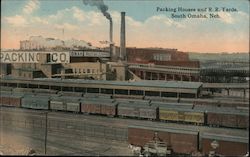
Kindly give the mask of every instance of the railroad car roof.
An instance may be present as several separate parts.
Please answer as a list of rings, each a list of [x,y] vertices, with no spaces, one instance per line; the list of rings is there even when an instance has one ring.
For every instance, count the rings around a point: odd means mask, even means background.
[[[23,96],[24,95],[18,94],[4,93],[3,95],[1,92],[1,97],[5,97],[16,98],[22,98]]]
[[[249,115],[249,112],[245,110],[241,110],[237,109],[234,107],[219,107],[215,106],[201,105],[195,105],[194,109],[197,110],[210,113],[214,113],[227,114],[242,115]]]
[[[151,106],[155,106],[160,108],[158,109],[172,109],[176,110],[185,111],[192,110],[193,104],[191,103],[174,103],[176,102],[170,103],[166,102],[162,103],[163,102],[158,102],[152,101],[151,104]]]
[[[51,97],[51,100],[53,101],[57,101],[72,102],[79,102],[81,98],[81,97],[67,96],[59,96],[55,97]]]
[[[154,106],[150,106],[149,104],[145,104],[144,102],[144,104],[140,103],[135,103],[133,104],[124,102],[120,102],[119,104],[118,102],[118,109],[120,107],[124,107],[139,108],[144,108],[151,109],[155,109],[158,107]]]
[[[233,142],[248,143],[249,139],[248,135],[247,137],[245,137],[233,136],[221,134],[216,134],[204,132],[204,133],[201,134],[202,139],[203,138],[215,140],[229,141]]]
[[[98,104],[103,105],[108,105],[113,106],[117,104],[118,103],[110,101],[107,101],[103,100],[105,101],[90,99],[84,99],[86,100],[82,100],[81,103],[84,104],[95,104],[100,105]]]
[[[150,127],[139,125],[133,126],[135,125],[131,125],[127,127],[130,128],[135,128],[149,130],[156,131],[169,132],[174,133],[187,134],[198,135],[198,131],[187,130],[183,129],[177,129],[165,127],[163,128],[164,127],[160,127],[154,128],[156,127]]]
[[[39,95],[29,94],[25,94],[23,97],[23,99],[29,100],[30,99],[42,100],[46,99],[50,99],[50,97],[49,96]]]

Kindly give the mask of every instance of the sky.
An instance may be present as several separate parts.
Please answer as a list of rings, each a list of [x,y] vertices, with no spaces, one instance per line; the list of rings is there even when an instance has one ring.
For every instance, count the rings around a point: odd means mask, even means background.
[[[148,0],[104,0],[104,4],[108,6],[108,11],[111,15],[114,26],[114,43],[119,46],[120,40],[120,20],[121,22],[120,11],[126,11],[126,45],[129,47],[152,47],[175,48],[181,51],[190,52],[249,52],[249,1],[247,0]],[[95,6],[86,5],[80,0],[1,0],[1,48],[7,49],[8,48],[18,49],[20,40],[28,40],[30,36],[39,36],[56,38],[66,40],[72,38],[92,43],[92,45],[102,47],[107,46],[98,42],[109,40],[109,22]],[[177,7],[197,9],[193,12],[183,12],[159,11],[159,8],[179,8]],[[208,18],[188,18],[189,13],[193,15],[204,14],[208,16]],[[172,14],[179,15],[185,14],[186,18],[172,18]],[[200,9],[210,8],[214,9],[210,12],[207,11],[201,12],[196,11]],[[225,8],[234,8],[238,11],[222,11],[223,6]],[[220,18],[209,18],[209,14],[218,14]],[[220,11],[215,11],[216,6]]]

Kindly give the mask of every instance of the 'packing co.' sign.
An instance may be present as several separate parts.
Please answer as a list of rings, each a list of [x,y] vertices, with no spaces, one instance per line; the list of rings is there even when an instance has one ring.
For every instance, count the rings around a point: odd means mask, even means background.
[[[41,55],[49,55],[49,59],[48,62],[53,63],[69,63],[70,59],[69,52],[48,52],[28,51],[1,51],[0,56],[0,62],[3,63],[39,63],[40,59],[41,59]]]

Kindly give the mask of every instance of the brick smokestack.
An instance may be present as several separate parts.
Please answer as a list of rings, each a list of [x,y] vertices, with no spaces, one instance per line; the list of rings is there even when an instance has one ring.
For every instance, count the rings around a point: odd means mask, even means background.
[[[119,58],[122,60],[127,60],[126,51],[126,39],[125,24],[125,12],[121,12],[121,25],[120,40],[120,53]]]
[[[113,49],[114,46],[113,41],[113,23],[111,19],[110,21],[110,30],[109,34],[110,38],[110,54],[111,60],[114,60],[114,54],[115,56]]]

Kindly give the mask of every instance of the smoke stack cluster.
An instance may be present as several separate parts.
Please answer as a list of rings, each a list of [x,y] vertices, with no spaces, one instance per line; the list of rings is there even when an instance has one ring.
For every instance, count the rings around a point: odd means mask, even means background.
[[[121,12],[121,23],[120,38],[120,53],[119,57],[121,60],[125,60],[127,59],[126,54],[126,39],[125,24],[125,12]]]

